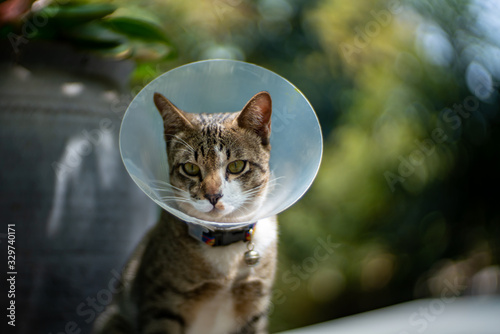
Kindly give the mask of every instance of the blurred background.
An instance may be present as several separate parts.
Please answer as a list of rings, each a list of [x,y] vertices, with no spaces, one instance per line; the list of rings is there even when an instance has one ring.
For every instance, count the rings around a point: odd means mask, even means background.
[[[297,204],[280,215],[279,267],[271,316],[271,332],[277,332],[420,298],[441,298],[450,291],[456,296],[500,294],[500,194],[500,118],[499,111],[500,49],[500,2],[493,0],[436,1],[432,0],[349,0],[221,0],[39,1],[32,5],[30,1],[0,1],[1,37],[21,49],[42,40],[57,41],[107,59],[125,59],[133,68],[120,82],[129,82],[109,97],[121,114],[132,97],[149,82],[165,71],[192,61],[213,58],[227,58],[247,61],[268,68],[289,80],[302,91],[312,104],[322,125],[325,147],[322,165],[312,188]],[[63,24],[65,6],[98,6],[109,5],[108,12]],[[23,33],[27,22],[41,22],[44,17],[49,19],[37,33]],[[1,172],[7,180],[10,171],[5,166]],[[70,306],[73,315],[78,304]]]

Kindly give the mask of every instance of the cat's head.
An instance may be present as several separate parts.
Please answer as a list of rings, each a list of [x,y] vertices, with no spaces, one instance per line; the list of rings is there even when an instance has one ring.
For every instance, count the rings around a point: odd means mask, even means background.
[[[268,92],[260,92],[250,99],[240,112],[213,114],[195,114],[182,111],[162,95],[155,92],[154,101],[164,121],[164,129],[169,167],[170,183],[176,196],[176,201],[180,209],[187,214],[200,219],[212,221],[227,222],[242,220],[260,207],[267,193],[270,174],[269,167],[272,102]]]

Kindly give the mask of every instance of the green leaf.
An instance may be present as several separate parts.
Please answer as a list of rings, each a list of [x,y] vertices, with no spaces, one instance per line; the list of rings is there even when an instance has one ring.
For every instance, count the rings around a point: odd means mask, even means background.
[[[127,42],[127,39],[123,36],[114,32],[103,25],[102,22],[97,21],[91,22],[62,32],[62,36],[66,39],[74,41],[77,46],[88,48],[114,48],[122,44]]]
[[[129,37],[142,40],[143,41],[148,41],[161,42],[165,44],[171,44],[169,40],[166,35],[159,26],[151,22],[142,19],[126,17],[112,17],[105,21],[109,28],[119,33],[121,33]]]
[[[58,5],[56,4],[45,7],[36,15],[42,15],[49,18],[52,22],[56,22],[62,26],[75,26],[83,23],[102,18],[113,13],[118,8],[114,5],[105,3],[100,4],[80,4]]]
[[[94,50],[93,51],[97,54],[101,56],[106,57],[118,59],[124,59],[131,58],[132,54],[133,51],[131,46],[130,43],[124,43],[112,48],[105,48]]]

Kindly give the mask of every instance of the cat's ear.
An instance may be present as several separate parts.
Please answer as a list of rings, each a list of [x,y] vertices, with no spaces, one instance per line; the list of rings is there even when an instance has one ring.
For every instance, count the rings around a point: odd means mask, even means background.
[[[159,112],[162,117],[164,125],[164,132],[167,137],[175,134],[187,128],[194,128],[188,118],[189,116],[177,107],[160,93],[154,93],[154,102]]]
[[[258,93],[250,99],[240,113],[237,119],[238,126],[242,128],[251,130],[258,134],[261,139],[263,145],[268,145],[271,133],[271,124],[272,104],[271,95],[267,92],[263,91]]]

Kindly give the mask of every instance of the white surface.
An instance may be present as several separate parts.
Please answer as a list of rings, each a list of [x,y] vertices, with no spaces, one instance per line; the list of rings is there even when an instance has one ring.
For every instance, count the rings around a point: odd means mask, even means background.
[[[500,334],[500,297],[495,297],[476,297],[441,299],[427,299],[414,301],[339,319],[299,329],[284,332],[280,334],[415,334],[419,333],[432,334]]]

